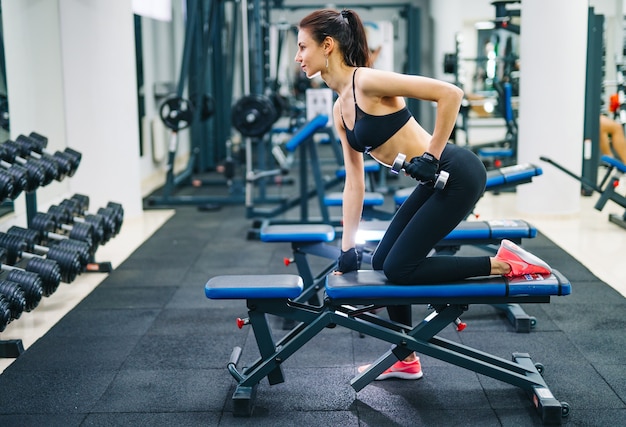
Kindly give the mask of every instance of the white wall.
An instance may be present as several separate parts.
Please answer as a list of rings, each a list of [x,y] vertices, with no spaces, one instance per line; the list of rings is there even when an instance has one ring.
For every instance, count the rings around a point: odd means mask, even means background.
[[[9,0],[2,0],[3,29],[9,106],[10,104],[11,135],[13,139],[21,133],[27,134],[34,130],[49,138],[49,151],[63,150],[68,145],[66,139],[66,115],[63,99],[63,73],[61,37],[59,30],[59,4],[55,1],[41,2]],[[37,192],[39,200],[48,200],[61,193],[69,191],[69,180],[59,183],[53,183]],[[14,202],[16,213],[25,213],[24,195],[20,197]]]
[[[518,163],[530,162],[543,166],[544,174],[531,185],[520,185],[517,190],[517,208],[523,212],[547,214],[571,214],[580,211],[580,183],[553,167],[538,160],[542,155],[554,160],[580,176],[582,166],[582,155],[585,103],[586,57],[588,7],[586,1],[555,0],[548,2],[541,0],[524,0],[522,4],[523,27],[521,32],[520,51],[521,70],[520,89]],[[554,19],[562,10],[567,10],[567,18],[554,25]],[[546,40],[551,42],[546,50]],[[535,31],[523,31],[532,27]]]
[[[91,206],[98,207],[111,200],[123,204],[127,218],[139,215],[142,210],[139,167],[134,30],[131,0],[110,1],[106,0],[65,0],[49,1],[27,0],[2,0],[5,48],[12,137],[34,130],[49,137],[51,150],[61,149],[68,146],[83,153],[82,161],[76,174],[61,183],[53,183],[37,192],[38,203],[42,206],[75,192],[83,193],[91,197]],[[15,204],[18,214],[23,205],[19,198]]]

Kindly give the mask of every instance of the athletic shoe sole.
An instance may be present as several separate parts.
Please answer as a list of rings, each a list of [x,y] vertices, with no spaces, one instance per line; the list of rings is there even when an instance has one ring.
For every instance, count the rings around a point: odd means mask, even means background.
[[[419,379],[423,377],[423,372],[415,373],[409,373],[398,371],[394,371],[386,373],[380,374],[376,379],[377,381],[395,378],[397,379],[410,380],[415,380]]]
[[[508,240],[503,240],[502,245],[505,249],[516,255],[526,263],[530,265],[533,265],[541,267],[545,269],[549,272],[553,271],[547,263],[536,256],[520,248],[512,242]]]

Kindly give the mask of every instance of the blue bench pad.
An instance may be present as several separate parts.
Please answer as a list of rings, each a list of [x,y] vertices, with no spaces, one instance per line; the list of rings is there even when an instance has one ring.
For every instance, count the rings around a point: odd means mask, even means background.
[[[365,192],[363,206],[379,206],[384,204],[384,197],[381,193],[373,192]],[[324,200],[325,206],[342,206],[343,202],[343,192],[331,192],[325,196]]]
[[[260,231],[260,240],[264,242],[332,242],[335,238],[335,230],[331,225],[325,224],[277,224],[263,226]]]
[[[300,276],[288,274],[278,274],[276,275],[231,275],[215,276],[208,281],[205,286],[205,294],[208,299],[279,299],[296,298],[303,292],[303,281]]]
[[[364,163],[364,171],[366,174],[380,171],[381,167],[379,163],[374,160],[365,160]],[[345,171],[345,167],[340,167],[336,172],[336,176],[340,178],[345,177],[346,173]]]
[[[572,285],[556,270],[550,276],[530,275],[509,279],[499,276],[493,276],[456,282],[426,285],[397,285],[388,281],[383,272],[372,270],[362,270],[341,275],[327,275],[326,294],[332,300],[396,299],[429,298],[496,297],[515,296],[537,296],[570,295]],[[299,276],[286,274],[276,275],[230,275],[213,277],[205,284],[205,293],[208,299],[281,299],[296,298],[302,292],[303,282]]]
[[[536,228],[532,226],[525,221],[512,219],[512,220],[505,219],[505,220],[471,221],[463,221],[442,240],[443,243],[447,240],[472,240],[503,239],[534,238],[537,233]],[[357,234],[357,241],[362,242],[373,242],[381,240],[389,224],[389,221],[363,221],[359,226]]]
[[[610,156],[604,155],[601,158],[601,160],[610,165],[616,168],[621,172],[626,173],[626,165],[621,162],[615,158]]]
[[[361,270],[340,275],[328,275],[326,286],[326,293],[329,298],[339,300],[362,299],[397,298],[402,299],[432,297],[442,298],[471,297],[494,297],[530,295],[534,296],[567,295],[571,293],[571,285],[559,272],[555,271],[548,277],[540,275],[528,275],[511,279],[507,279],[501,276],[493,276],[462,281],[455,283],[448,283],[425,285],[395,285],[388,281],[382,271],[368,270]]]
[[[286,150],[291,152],[295,151],[298,147],[300,145],[307,140],[312,136],[319,130],[325,127],[328,121],[328,116],[324,115],[318,115],[313,119],[297,131],[292,137],[285,145]]]
[[[519,164],[488,171],[487,176],[486,191],[493,187],[508,184],[513,184],[522,182],[526,182],[532,179],[533,177],[541,175],[543,172],[541,168],[530,164]]]
[[[510,148],[492,147],[487,148],[483,148],[478,150],[478,155],[485,157],[513,157],[514,153],[514,150]]]
[[[518,183],[524,183],[530,181],[533,177],[541,175],[543,173],[542,169],[531,164],[521,164],[519,165],[513,165],[493,170],[487,171],[486,191],[492,190],[496,187],[504,185],[512,185]],[[398,190],[394,193],[394,201],[396,205],[401,205],[409,196],[416,187],[409,187]]]

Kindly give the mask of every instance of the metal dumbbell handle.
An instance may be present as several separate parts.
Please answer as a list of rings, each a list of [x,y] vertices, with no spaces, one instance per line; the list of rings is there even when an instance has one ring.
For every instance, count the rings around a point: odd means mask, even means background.
[[[406,155],[402,153],[399,153],[393,163],[391,167],[391,172],[398,175],[400,171],[405,169],[408,164],[406,161]],[[449,172],[441,170],[436,176],[434,184],[434,189],[443,189],[447,183],[449,176]]]

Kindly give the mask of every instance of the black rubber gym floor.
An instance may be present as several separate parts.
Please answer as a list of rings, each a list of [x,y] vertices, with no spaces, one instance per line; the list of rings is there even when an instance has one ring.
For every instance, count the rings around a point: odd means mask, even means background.
[[[295,266],[284,267],[283,258],[290,255],[290,245],[246,240],[250,225],[241,206],[229,206],[214,212],[201,212],[192,207],[177,208],[177,213],[79,304],[0,375],[0,425],[5,426],[319,426],[541,426],[541,420],[523,390],[422,355],[424,378],[418,381],[392,380],[372,383],[356,394],[349,383],[359,365],[373,360],[389,348],[386,343],[339,328],[326,330],[283,364],[286,382],[272,387],[265,380],[259,385],[257,404],[252,418],[233,418],[231,397],[235,383],[225,368],[233,346],[243,346],[242,365],[256,357],[252,328],[237,329],[235,318],[246,315],[245,301],[214,301],[204,298],[204,283],[217,274],[296,273]],[[449,327],[441,334],[510,360],[512,352],[526,352],[545,366],[544,378],[558,400],[568,402],[572,411],[565,421],[572,426],[626,426],[626,300],[543,235],[525,242],[525,246],[565,274],[573,286],[572,296],[554,298],[551,304],[523,306],[527,313],[537,318],[537,326],[531,333],[517,333],[501,312],[490,306],[472,306],[463,319],[469,325],[460,333]],[[427,308],[414,307],[418,321]],[[477,249],[463,248],[461,256]],[[277,333],[281,331],[279,319],[275,319]]]

